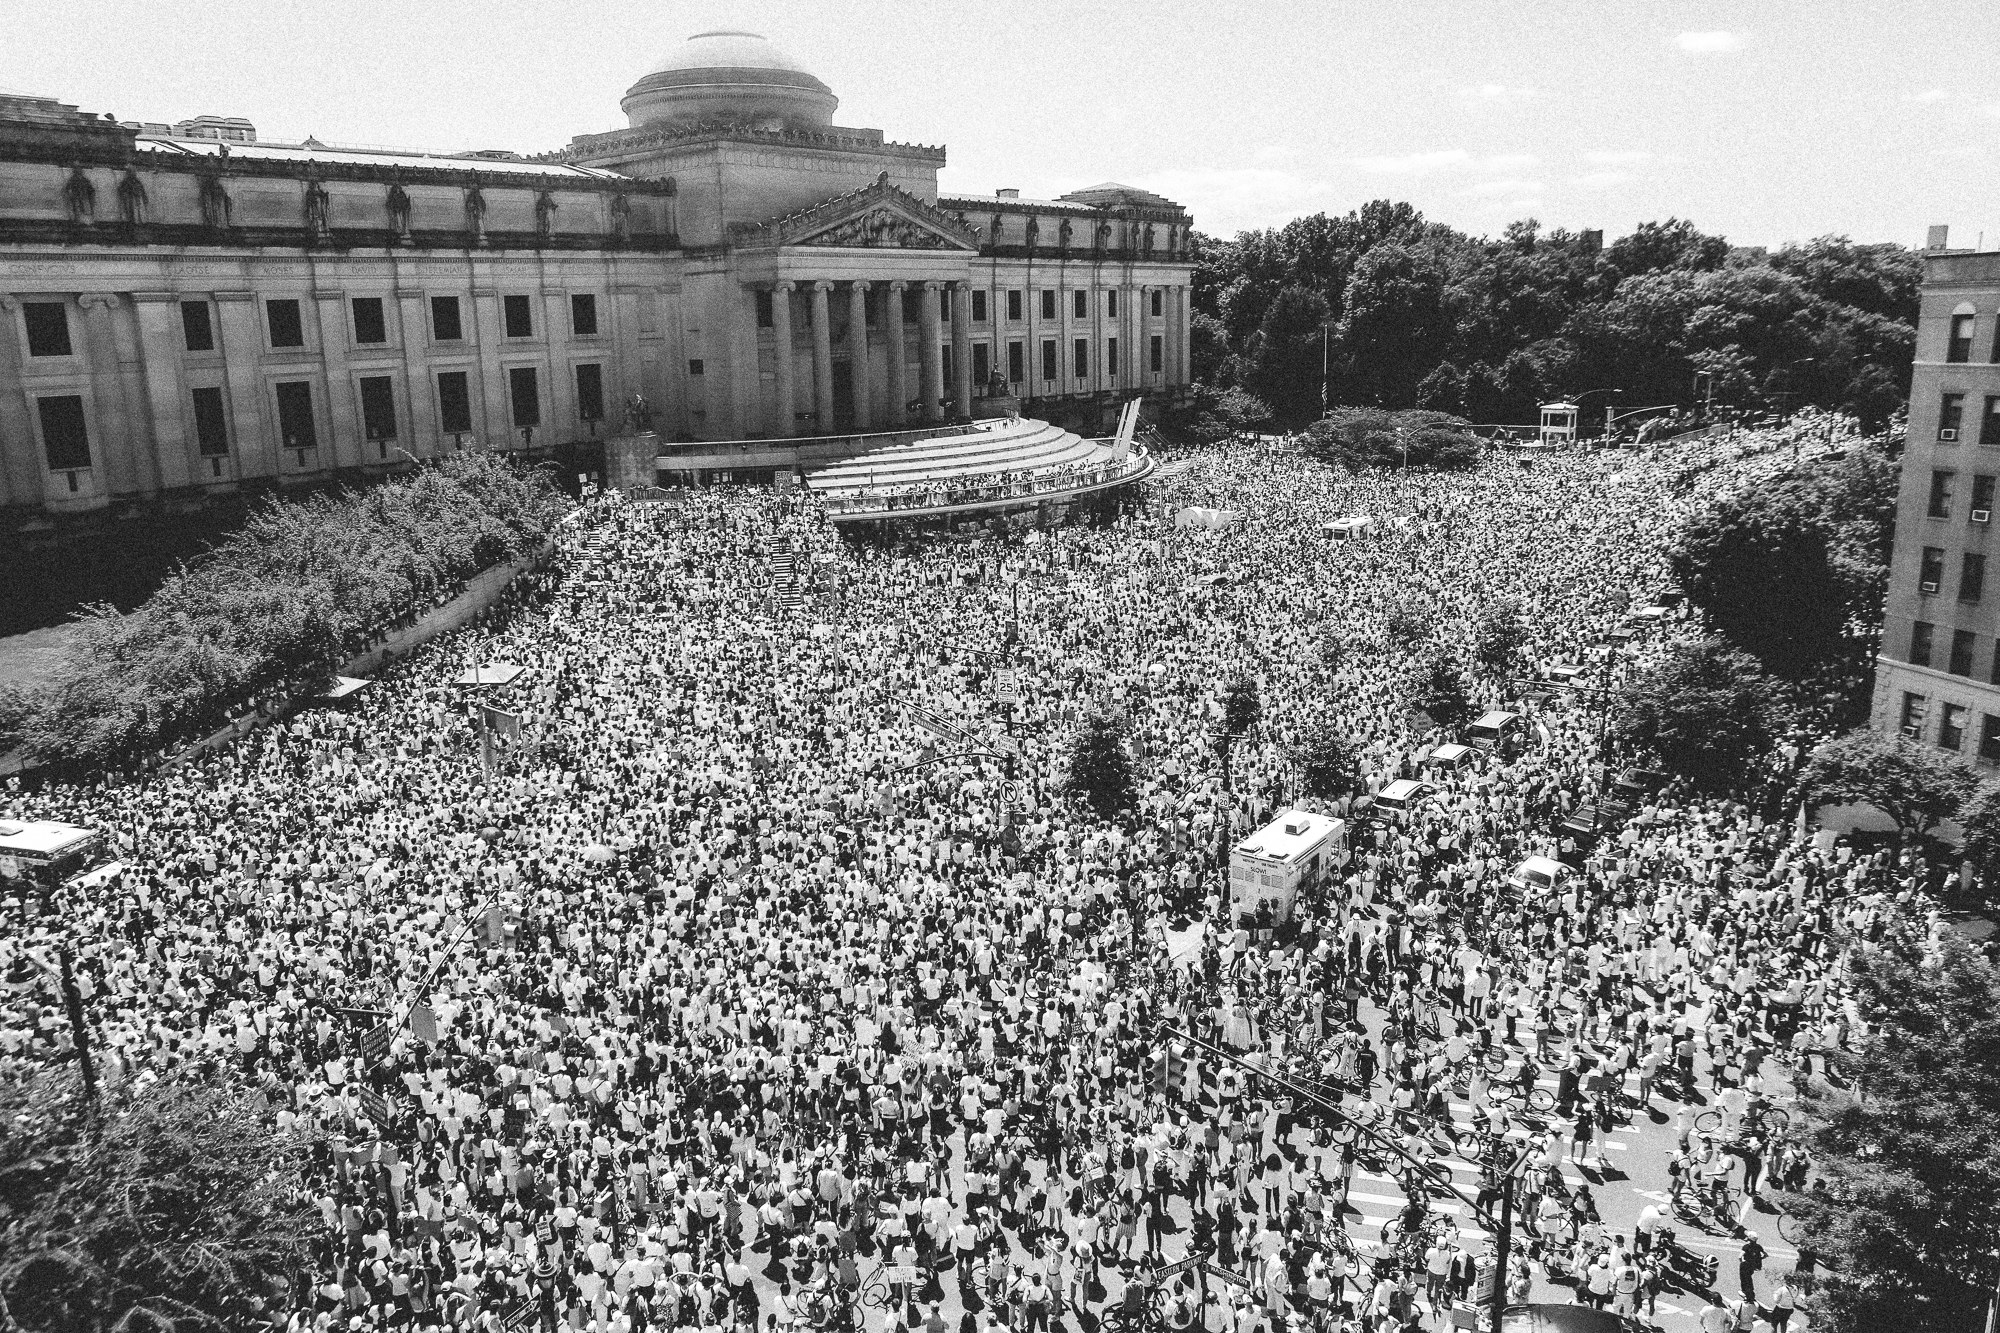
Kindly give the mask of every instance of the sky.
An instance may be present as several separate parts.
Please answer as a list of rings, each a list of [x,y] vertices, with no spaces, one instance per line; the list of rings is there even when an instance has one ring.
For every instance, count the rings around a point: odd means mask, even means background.
[[[719,27],[758,31],[801,60],[841,97],[836,124],[880,128],[891,140],[947,146],[941,189],[975,194],[1007,186],[1039,198],[1114,179],[1181,201],[1204,232],[1224,236],[1317,212],[1345,213],[1376,197],[1409,201],[1431,218],[1482,235],[1521,218],[1618,237],[1643,220],[1680,216],[1737,244],[1775,246],[1827,234],[1921,246],[1930,224],[1950,224],[1952,245],[2000,249],[2000,3],[1913,4],[1900,0],[1276,0],[1229,4],[1206,0],[1026,0],[952,7],[933,0],[691,0],[644,4],[623,0],[345,0],[316,4],[208,0],[196,7],[137,0],[0,1],[0,88],[46,95],[124,119],[174,122],[203,112],[248,117],[263,137],[455,151],[486,147],[538,152],[622,123],[622,92],[691,34]]]

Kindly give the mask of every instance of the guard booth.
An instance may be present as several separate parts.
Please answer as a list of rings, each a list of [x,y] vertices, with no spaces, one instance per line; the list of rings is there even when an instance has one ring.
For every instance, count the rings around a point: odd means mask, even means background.
[[[1263,905],[1271,905],[1271,925],[1290,922],[1298,894],[1338,872],[1348,859],[1348,834],[1346,821],[1302,810],[1289,810],[1232,848],[1230,876],[1230,919],[1234,923],[1247,914],[1254,919]]]
[[[1579,408],[1577,404],[1566,402],[1554,402],[1541,405],[1538,442],[1542,445],[1566,444],[1575,441]]]

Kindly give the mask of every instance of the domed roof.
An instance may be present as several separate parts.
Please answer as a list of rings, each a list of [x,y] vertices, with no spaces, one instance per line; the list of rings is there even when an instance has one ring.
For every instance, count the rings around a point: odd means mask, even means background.
[[[760,34],[737,30],[716,30],[693,35],[681,46],[657,62],[650,72],[655,73],[689,70],[777,70],[810,76],[810,72],[796,59]]]
[[[717,122],[772,127],[814,128],[828,126],[838,101],[829,88],[794,58],[759,34],[736,30],[717,30],[695,34],[655,66],[627,92],[622,104],[633,126]]]

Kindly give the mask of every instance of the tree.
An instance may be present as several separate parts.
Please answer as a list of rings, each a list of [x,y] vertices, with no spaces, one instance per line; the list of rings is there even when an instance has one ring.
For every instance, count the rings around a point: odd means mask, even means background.
[[[1527,629],[1521,618],[1520,603],[1514,599],[1503,599],[1487,606],[1480,614],[1474,633],[1474,660],[1491,672],[1503,675],[1513,666],[1527,638]]]
[[[1767,670],[1786,681],[1814,685],[1845,722],[1864,696],[1874,649],[1874,632],[1856,627],[1879,625],[1893,531],[1897,467],[1880,451],[1866,448],[1729,494],[1689,516],[1670,543],[1668,564],[1691,598],[1730,643],[1752,654]]]
[[[1384,629],[1390,643],[1397,648],[1407,650],[1422,640],[1429,631],[1429,621],[1417,607],[1405,602],[1399,602],[1391,607],[1385,616]]]
[[[1481,445],[1464,420],[1443,413],[1417,410],[1394,411],[1352,407],[1335,409],[1313,423],[1304,434],[1305,449],[1320,460],[1358,471],[1367,468],[1419,468],[1452,469],[1469,467],[1477,463]]]
[[[1889,815],[1904,834],[1920,836],[1955,814],[1978,787],[1978,777],[1970,766],[1946,752],[1907,739],[1859,729],[1818,745],[1808,756],[1800,777],[1807,799],[1817,804],[1867,802]]]
[[[1302,794],[1309,797],[1331,799],[1346,795],[1360,782],[1360,762],[1356,746],[1343,732],[1330,726],[1323,726],[1292,752],[1290,759],[1300,769]]]
[[[1780,686],[1762,671],[1754,659],[1716,639],[1672,648],[1665,658],[1627,683],[1614,727],[1624,744],[1656,756],[1666,768],[1691,780],[1700,790],[1727,791],[1741,788],[1746,771],[1771,748],[1787,720]]]
[[[0,1088],[0,1291],[13,1318],[28,1333],[157,1329],[177,1333],[245,1327],[275,1281],[303,1267],[324,1229],[316,1207],[296,1192],[314,1144],[310,1133],[274,1133],[239,1090],[170,1078],[140,1088],[129,1081],[103,1087],[97,1112],[76,1101],[69,1075]]]
[[[1259,723],[1262,717],[1262,705],[1255,680],[1246,676],[1237,676],[1229,682],[1224,691],[1222,729],[1216,741],[1225,791],[1232,787],[1231,760],[1234,742]]]
[[[1328,303],[1316,292],[1291,285],[1282,290],[1267,311],[1257,333],[1246,345],[1247,385],[1281,417],[1294,421],[1308,418],[1322,407],[1323,340],[1328,321]]]
[[[1843,1333],[1893,1329],[1919,1333],[1944,1333],[1980,1327],[1995,1278],[1995,1237],[2000,1235],[2000,1193],[1993,1186],[1990,1164],[2000,1160],[2000,969],[1977,949],[1947,930],[1934,937],[1924,923],[1893,917],[1879,944],[1851,944],[1843,971],[1866,1027],[1848,1050],[1831,1056],[1847,1089],[1817,1088],[1807,1096],[1808,1146],[1829,1189],[1778,1196],[1778,1205],[1803,1225],[1802,1249],[1809,1248],[1826,1261],[1812,1300],[1815,1327]]]
[[[1437,726],[1448,729],[1455,727],[1470,717],[1471,703],[1462,671],[1449,653],[1439,649],[1428,654],[1410,680],[1406,690],[1409,707],[1427,714]]]
[[[1099,709],[1088,714],[1074,739],[1063,786],[1067,797],[1083,805],[1100,820],[1112,821],[1134,802],[1134,781],[1122,724],[1109,710]]]
[[[1981,784],[1975,793],[1965,801],[1958,818],[1963,834],[1962,852],[1990,891],[2000,887],[2000,783],[1988,782]]]

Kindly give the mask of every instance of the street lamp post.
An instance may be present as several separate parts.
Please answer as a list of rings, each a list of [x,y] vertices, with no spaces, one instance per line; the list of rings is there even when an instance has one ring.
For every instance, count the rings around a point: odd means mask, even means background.
[[[1602,394],[1614,396],[1622,395],[1625,391],[1620,388],[1598,388],[1585,391],[1574,396],[1572,400],[1575,405],[1580,406],[1586,398],[1594,394]],[[1606,403],[1606,435],[1608,439],[1613,418],[1613,405]]]

